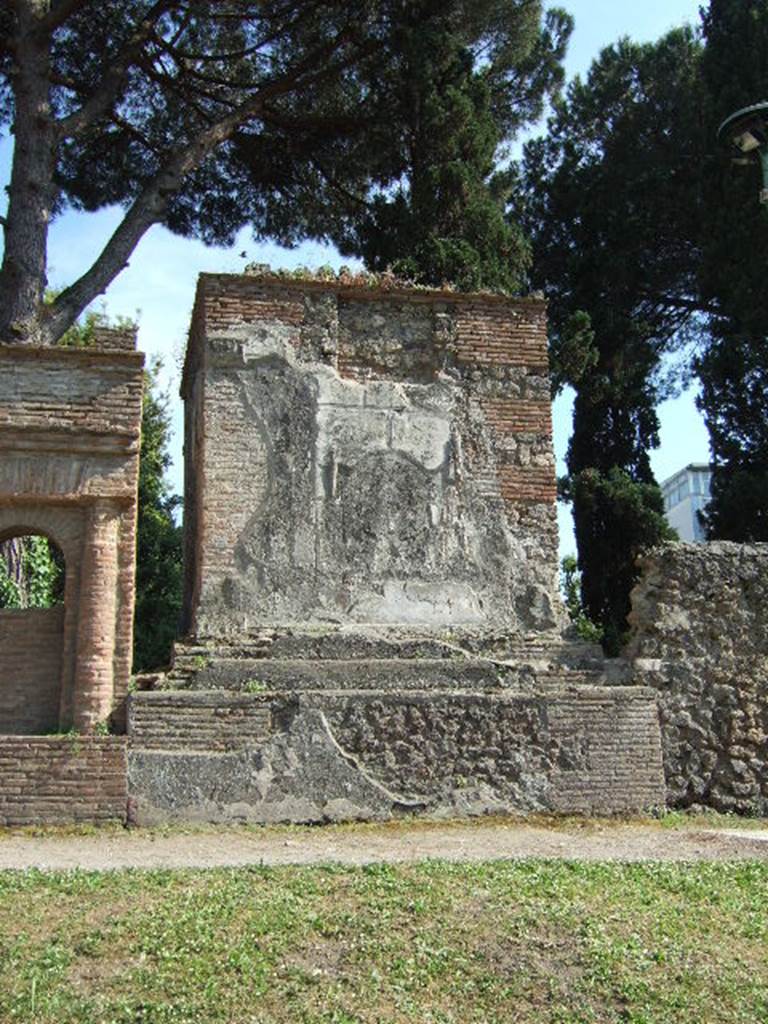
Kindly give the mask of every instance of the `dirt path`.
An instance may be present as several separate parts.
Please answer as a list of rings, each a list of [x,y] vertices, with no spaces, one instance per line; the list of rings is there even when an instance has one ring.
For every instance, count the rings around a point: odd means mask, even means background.
[[[0,869],[69,869],[106,870],[122,868],[197,868],[254,865],[312,864],[334,862],[349,865],[404,862],[433,858],[461,861],[532,857],[611,861],[768,860],[768,829],[752,830],[694,828],[666,829],[656,825],[595,824],[558,827],[496,822],[492,824],[449,824],[419,823],[391,826],[308,828],[210,828],[188,831],[133,831],[111,830],[89,835],[35,835],[0,831]]]

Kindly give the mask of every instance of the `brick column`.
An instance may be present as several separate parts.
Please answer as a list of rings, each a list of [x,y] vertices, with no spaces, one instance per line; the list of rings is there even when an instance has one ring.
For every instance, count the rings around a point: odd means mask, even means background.
[[[106,719],[112,708],[114,684],[114,663],[117,599],[119,510],[111,501],[97,500],[88,510],[81,575],[80,606],[77,640],[77,663],[73,699],[73,726],[77,731],[90,732],[97,723]]]

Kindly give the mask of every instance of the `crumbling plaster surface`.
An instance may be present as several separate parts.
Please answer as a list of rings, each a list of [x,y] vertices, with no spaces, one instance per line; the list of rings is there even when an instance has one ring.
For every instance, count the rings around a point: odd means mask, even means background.
[[[674,544],[650,552],[642,561],[643,576],[632,596],[632,638],[626,655],[634,659],[635,681],[658,690],[668,801],[672,806],[707,805],[722,811],[768,814],[768,544],[738,544],[719,542],[700,545]]]
[[[290,325],[268,323],[239,327],[209,339],[205,397],[211,442],[226,432],[235,433],[219,456],[242,472],[216,473],[223,487],[232,486],[225,528],[207,533],[206,544],[220,546],[217,571],[202,575],[197,632],[203,636],[242,632],[255,624],[337,621],[432,625],[509,626],[511,610],[524,628],[545,630],[557,626],[561,612],[554,594],[547,517],[534,506],[513,525],[502,509],[499,494],[477,470],[478,465],[494,465],[495,445],[473,390],[445,372],[426,383],[345,379],[327,363],[301,360]],[[216,501],[223,504],[227,497],[217,488]]]

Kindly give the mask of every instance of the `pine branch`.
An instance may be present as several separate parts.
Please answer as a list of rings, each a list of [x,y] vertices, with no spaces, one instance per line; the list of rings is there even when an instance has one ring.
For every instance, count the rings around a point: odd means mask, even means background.
[[[347,32],[341,32],[334,39],[311,53],[284,78],[266,85],[234,111],[201,132],[188,144],[169,155],[165,163],[136,198],[122,221],[92,266],[71,286],[61,293],[47,309],[43,330],[47,343],[52,344],[96,296],[104,292],[109,284],[128,263],[129,257],[147,230],[154,224],[162,221],[172,196],[177,193],[187,175],[197,169],[218,146],[231,137],[241,125],[260,116],[266,102],[281,95],[305,88],[339,73],[359,59],[361,52],[357,50],[345,58],[329,64],[329,58],[347,42]]]
[[[52,4],[51,9],[40,21],[37,31],[44,36],[50,36],[71,17],[87,6],[92,0],[59,0],[59,2]]]
[[[82,134],[108,112],[120,96],[129,69],[139,56],[144,46],[153,34],[158,19],[175,5],[178,0],[158,0],[147,13],[123,51],[114,58],[98,86],[94,88],[89,98],[79,110],[57,122],[56,131],[59,138],[70,138]]]

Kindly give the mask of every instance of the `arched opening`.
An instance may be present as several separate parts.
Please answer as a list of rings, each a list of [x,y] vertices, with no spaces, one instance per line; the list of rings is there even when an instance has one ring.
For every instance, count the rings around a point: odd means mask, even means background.
[[[56,542],[46,535],[21,530],[0,534],[0,734],[44,734],[59,731],[65,614],[64,603],[66,571],[64,554]]]

